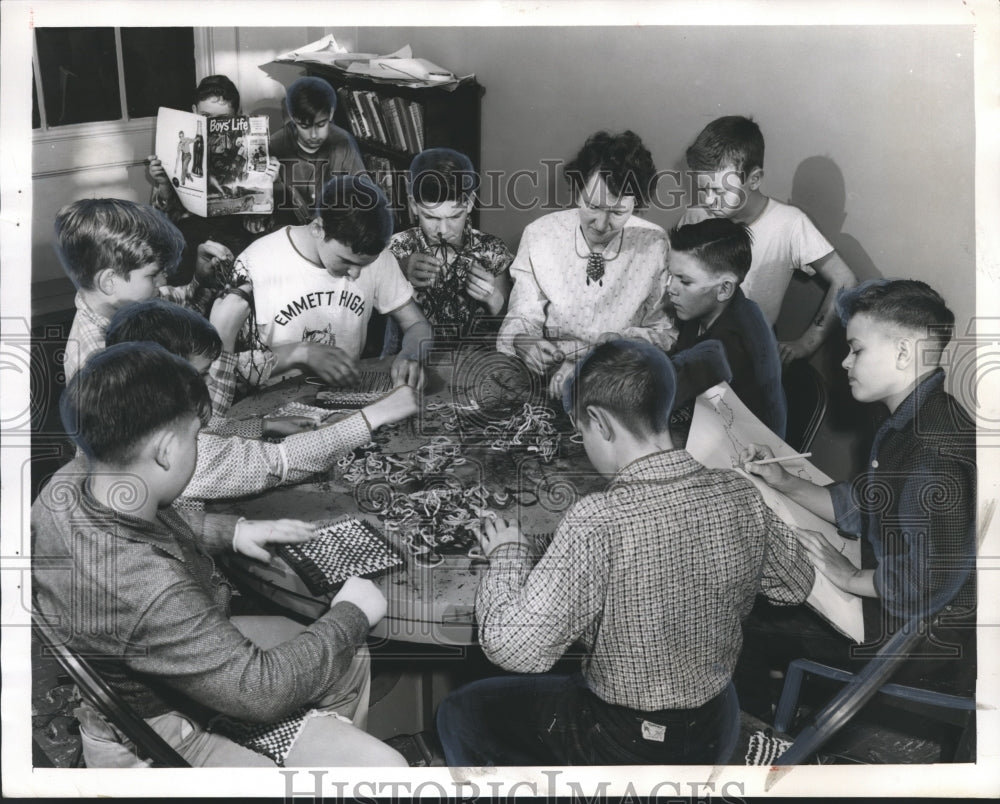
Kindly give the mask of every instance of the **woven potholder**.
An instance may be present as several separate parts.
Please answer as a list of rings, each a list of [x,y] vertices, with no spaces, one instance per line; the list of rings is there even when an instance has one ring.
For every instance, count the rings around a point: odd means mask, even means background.
[[[346,519],[324,526],[313,540],[297,544],[283,544],[277,549],[278,553],[300,577],[312,594],[317,595],[327,594],[340,586],[349,577],[374,577],[402,563],[402,559],[396,550],[388,544],[382,534],[368,522],[356,519]]]

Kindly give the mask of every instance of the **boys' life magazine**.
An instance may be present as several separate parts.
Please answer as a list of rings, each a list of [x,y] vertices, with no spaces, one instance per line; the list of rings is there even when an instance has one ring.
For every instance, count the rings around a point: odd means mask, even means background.
[[[235,214],[266,214],[273,212],[273,184],[266,172],[268,160],[268,118],[264,116],[209,117],[160,106],[158,111],[155,150],[184,208],[194,214],[206,217]]]

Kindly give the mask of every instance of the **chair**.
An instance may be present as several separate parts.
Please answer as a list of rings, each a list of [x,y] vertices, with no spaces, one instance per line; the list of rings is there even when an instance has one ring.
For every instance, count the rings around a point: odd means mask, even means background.
[[[886,682],[919,639],[923,628],[918,626],[910,631],[898,631],[857,674],[804,659],[796,659],[790,663],[776,711],[774,725],[779,732],[787,732],[795,715],[802,682],[807,672],[841,682],[846,682],[847,686],[820,711],[775,764],[780,765],[799,764],[816,751],[855,716],[877,692],[924,705],[964,712],[975,712],[976,704],[975,699]]]
[[[826,413],[828,398],[827,390],[824,381],[817,370],[807,360],[794,360],[783,370],[782,383],[787,401],[787,420],[785,440],[791,447],[799,452],[808,451]]]
[[[45,652],[56,658],[62,668],[79,688],[81,693],[106,719],[120,730],[136,747],[141,756],[151,761],[153,766],[168,767],[190,767],[188,762],[141,718],[100,675],[86,659],[70,650],[43,617],[36,612],[33,615],[33,628]]]

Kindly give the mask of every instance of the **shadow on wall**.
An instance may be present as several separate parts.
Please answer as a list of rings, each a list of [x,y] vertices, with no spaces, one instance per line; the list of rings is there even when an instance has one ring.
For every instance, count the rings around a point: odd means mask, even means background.
[[[286,122],[284,111],[284,92],[291,83],[306,74],[305,69],[296,65],[270,62],[260,65],[260,70],[265,73],[268,77],[281,84],[282,88],[274,98],[262,99],[255,104],[252,109],[245,109],[244,112],[249,115],[266,115],[269,119],[269,131],[272,136],[284,126]]]
[[[874,435],[877,407],[856,402],[851,395],[841,363],[848,352],[843,328],[838,326],[811,361],[827,382],[830,396],[827,417],[817,437],[817,447],[827,455],[825,470],[837,479],[849,479],[861,470],[867,460],[869,446]],[[802,209],[861,281],[883,276],[860,242],[843,228],[848,219],[846,182],[840,167],[828,156],[811,156],[801,162],[795,171],[789,203]],[[794,337],[808,326],[826,291],[822,283],[796,275],[787,292],[777,326],[779,337]]]

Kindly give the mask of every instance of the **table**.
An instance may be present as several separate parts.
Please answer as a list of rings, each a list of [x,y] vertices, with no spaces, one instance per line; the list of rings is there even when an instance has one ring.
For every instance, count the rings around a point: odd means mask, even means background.
[[[497,513],[516,518],[525,534],[552,534],[565,511],[581,496],[603,488],[606,482],[591,468],[581,444],[570,440],[572,429],[567,417],[559,415],[552,421],[559,434],[559,450],[549,463],[541,459],[530,439],[503,452],[492,448],[489,428],[515,407],[515,398],[538,406],[546,402],[542,383],[509,358],[481,345],[448,347],[435,345],[426,358],[427,384],[419,397],[420,411],[412,420],[381,429],[375,436],[383,453],[409,453],[443,434],[460,444],[466,463],[453,474],[465,485],[480,484],[491,492],[508,492],[509,506]],[[437,566],[422,566],[407,552],[399,534],[389,532],[385,534],[404,557],[404,565],[376,579],[388,602],[388,616],[372,631],[375,638],[448,646],[475,644],[474,602],[484,564],[464,554],[445,555]],[[291,518],[318,520],[350,515],[366,519],[385,531],[378,516],[360,509],[358,495],[335,469],[317,482],[277,488],[247,499],[213,502],[208,510],[264,519]],[[227,563],[234,580],[268,597],[276,605],[302,617],[316,618],[327,609],[330,595],[315,597],[279,557],[269,566],[240,557]],[[321,389],[298,377],[268,388],[234,406],[229,416],[265,415],[292,401],[310,403]],[[387,370],[391,358],[361,361],[364,370]],[[479,399],[488,410],[467,410]]]

